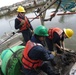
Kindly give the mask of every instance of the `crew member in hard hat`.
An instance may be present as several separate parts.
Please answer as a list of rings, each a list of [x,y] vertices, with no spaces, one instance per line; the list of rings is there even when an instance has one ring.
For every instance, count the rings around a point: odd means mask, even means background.
[[[25,15],[25,11],[26,12],[23,6],[19,6],[17,10],[18,14],[16,19],[15,20],[15,29],[20,29],[20,33],[21,31],[24,38],[24,41],[27,42],[31,37],[33,30],[33,28],[28,19]]]
[[[48,37],[46,37],[46,42],[47,42],[47,45],[49,50],[53,51],[53,50],[55,50],[55,47],[58,53],[62,53],[62,50],[64,50],[65,49],[64,39],[66,39],[66,38],[71,38],[74,33],[73,30],[69,28],[65,29],[62,30],[61,28],[55,27],[55,28],[49,28],[48,33],[50,35]],[[67,49],[67,48],[66,48]]]
[[[35,29],[34,34],[31,39],[31,40],[28,41],[23,52],[22,60],[23,68],[23,72],[27,75],[38,75],[39,72],[37,71],[39,67],[39,70],[41,70],[45,72],[46,73],[48,74],[46,75],[59,75],[59,73],[57,74],[53,73],[55,72],[51,70],[50,67],[47,62],[45,63],[42,62],[45,61],[51,61],[51,59],[53,59],[56,54],[54,53],[56,52],[50,52],[50,51],[45,49],[43,46],[42,40],[43,42],[46,36],[48,36],[48,32],[47,28],[41,25],[39,26]]]

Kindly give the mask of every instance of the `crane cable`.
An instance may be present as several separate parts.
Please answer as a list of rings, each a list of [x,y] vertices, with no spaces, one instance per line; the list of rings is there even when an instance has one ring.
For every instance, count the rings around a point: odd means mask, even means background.
[[[54,15],[56,15],[56,13],[57,13],[61,3],[61,0],[59,0],[59,3],[55,11],[54,10]],[[51,21],[54,16],[51,16],[50,21]]]
[[[52,19],[56,14],[57,13],[61,3],[61,0],[59,0],[58,6],[57,7],[55,11],[54,10],[54,15],[51,15],[51,17],[47,19],[44,19],[44,21],[51,21]]]
[[[57,0],[56,0],[52,2],[51,5],[49,5],[46,9],[39,13],[39,15],[38,15],[29,22],[31,22],[38,17],[45,11],[50,7],[56,3],[58,1],[59,1],[59,3],[55,11],[54,10],[55,14],[56,14],[60,6],[61,2],[61,0]],[[51,20],[53,17],[50,18],[50,19]]]

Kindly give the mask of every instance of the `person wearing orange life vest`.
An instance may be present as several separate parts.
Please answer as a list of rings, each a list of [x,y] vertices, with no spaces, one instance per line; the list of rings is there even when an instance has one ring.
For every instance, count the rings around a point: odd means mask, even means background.
[[[25,42],[26,42],[31,38],[33,30],[33,28],[28,19],[25,15],[25,11],[26,12],[24,8],[25,7],[19,6],[17,10],[18,14],[16,19],[15,20],[15,29],[19,29],[20,31],[21,32],[22,32],[23,37]]]
[[[46,38],[47,45],[49,50],[52,51],[53,51],[54,46],[55,47],[58,53],[62,53],[62,49],[63,51],[65,49],[64,40],[64,39],[69,38],[71,38],[74,33],[74,31],[73,30],[69,28],[61,30],[63,29],[56,27],[54,28],[50,28],[48,31],[49,36],[47,37]],[[67,49],[67,48],[66,47],[66,49]]]
[[[38,75],[38,73],[36,69],[38,68],[46,73],[48,74],[46,75],[61,75],[59,73],[55,74],[54,71],[53,72],[47,62],[45,63],[42,62],[47,61],[51,61],[54,57],[56,55],[55,52],[50,52],[50,51],[45,49],[42,42],[43,40],[44,42],[45,36],[48,36],[48,32],[47,28],[41,25],[39,26],[35,29],[34,34],[32,37],[27,43],[23,52],[22,56],[22,60],[23,68],[22,67],[23,72],[27,75]]]

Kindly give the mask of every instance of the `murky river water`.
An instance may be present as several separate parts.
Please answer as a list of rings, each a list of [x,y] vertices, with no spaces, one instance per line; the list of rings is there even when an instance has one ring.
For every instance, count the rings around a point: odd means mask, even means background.
[[[61,29],[66,28],[72,28],[74,31],[74,36],[70,39],[66,39],[65,42],[66,47],[70,48],[71,49],[76,50],[76,14],[72,14],[74,15],[66,15],[60,16],[56,15],[52,20],[53,21],[47,21],[44,23],[47,28],[54,27],[60,27]],[[16,17],[16,15],[12,15],[14,16],[6,16],[0,19],[0,36],[1,36],[6,32],[15,31],[14,26],[14,20]],[[32,25],[34,29],[39,25],[41,24],[40,19],[36,19],[30,23],[32,24]],[[25,15],[30,18],[35,16],[36,15],[32,12]],[[47,12],[46,17],[47,18],[51,17],[50,16],[50,14],[52,10],[51,9],[47,10],[46,14]],[[31,22],[31,19],[30,20]]]

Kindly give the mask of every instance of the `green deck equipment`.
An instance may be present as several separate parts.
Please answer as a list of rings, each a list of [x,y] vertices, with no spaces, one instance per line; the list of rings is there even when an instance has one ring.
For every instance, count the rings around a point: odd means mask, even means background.
[[[24,46],[14,46],[14,47],[6,49],[7,50],[3,50],[3,52],[1,54],[2,64],[1,65],[1,69],[4,75],[21,75],[20,69],[21,67],[21,62],[22,52],[24,48]]]

